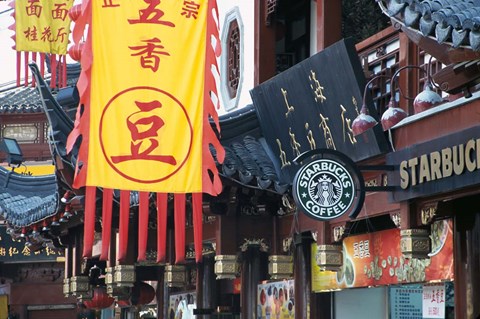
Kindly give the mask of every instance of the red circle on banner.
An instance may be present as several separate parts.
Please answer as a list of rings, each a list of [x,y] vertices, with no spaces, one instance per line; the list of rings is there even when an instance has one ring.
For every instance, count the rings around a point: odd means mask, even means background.
[[[129,88],[118,93],[112,97],[104,108],[99,122],[99,140],[104,157],[112,169],[125,178],[132,181],[142,183],[156,183],[167,179],[178,172],[187,160],[191,152],[193,137],[193,129],[186,109],[172,94],[157,88],[143,86]]]

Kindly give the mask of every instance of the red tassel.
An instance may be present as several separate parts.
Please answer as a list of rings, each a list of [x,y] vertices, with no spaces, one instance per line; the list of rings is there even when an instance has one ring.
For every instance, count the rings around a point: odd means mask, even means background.
[[[120,194],[120,210],[119,233],[119,248],[117,260],[120,261],[124,261],[127,255],[128,241],[129,216],[130,208],[130,191],[126,190],[122,190]]]
[[[87,186],[86,189],[85,199],[84,222],[84,238],[83,257],[87,258],[92,256],[93,244],[94,240],[95,220],[95,211],[96,191],[96,187],[92,186]]]
[[[102,215],[102,249],[101,253],[100,260],[108,260],[110,243],[111,236],[112,218],[112,211],[113,193],[113,189],[104,188],[103,191]]]
[[[203,198],[202,193],[192,193],[193,215],[194,241],[195,258],[197,263],[202,262],[203,238]]]
[[[157,262],[164,262],[166,258],[166,249],[167,227],[167,214],[168,194],[164,193],[157,193]]]
[[[50,55],[50,59],[51,75],[50,86],[52,89],[56,87],[57,73],[57,62],[55,53]]]
[[[139,192],[139,211],[138,234],[138,261],[146,261],[146,252],[148,236],[148,229],[149,207],[149,192]]]
[[[65,54],[63,57],[63,87],[66,87],[67,85],[67,59]]]
[[[185,261],[185,216],[186,194],[175,194],[174,199],[174,213],[175,221],[174,225],[175,229],[175,263],[181,263]]]
[[[29,70],[28,64],[29,56],[29,52],[25,51],[24,54],[24,85],[25,87],[28,86],[29,81],[28,78],[28,68]]]
[[[40,71],[42,78],[44,78],[45,72],[45,53],[40,53]]]
[[[16,60],[16,71],[17,75],[16,80],[16,86],[19,87],[20,85],[21,76],[20,78],[21,67],[21,52],[17,51]]]
[[[58,55],[57,66],[57,79],[56,84],[57,82],[57,87],[60,88],[62,87],[63,79],[63,71],[62,56],[60,55]]]
[[[36,65],[37,57],[37,52],[32,52],[32,59],[33,63],[35,63]],[[32,76],[32,87],[35,87],[36,85],[35,77]]]

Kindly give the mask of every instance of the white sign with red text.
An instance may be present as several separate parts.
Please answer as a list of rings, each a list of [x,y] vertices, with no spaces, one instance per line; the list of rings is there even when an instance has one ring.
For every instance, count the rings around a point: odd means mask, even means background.
[[[423,318],[445,318],[445,286],[444,282],[439,284],[429,285],[423,285]]]

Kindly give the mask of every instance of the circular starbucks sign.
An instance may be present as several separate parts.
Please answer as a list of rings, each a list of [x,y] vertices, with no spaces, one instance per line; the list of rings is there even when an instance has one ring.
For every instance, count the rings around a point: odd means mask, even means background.
[[[312,161],[300,168],[295,177],[293,186],[294,198],[298,206],[304,213],[313,218],[321,220],[328,220],[336,218],[351,210],[354,204],[358,202],[358,192],[363,190],[358,190],[358,180],[354,171],[344,163],[331,158],[323,158]]]

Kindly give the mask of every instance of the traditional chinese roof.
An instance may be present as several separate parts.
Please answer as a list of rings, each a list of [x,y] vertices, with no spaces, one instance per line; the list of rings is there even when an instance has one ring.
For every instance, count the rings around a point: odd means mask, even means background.
[[[288,190],[288,185],[281,184],[279,181],[279,167],[278,160],[273,159],[270,151],[264,139],[260,129],[257,113],[253,105],[249,105],[239,110],[220,117],[220,123],[221,131],[220,142],[225,147],[226,155],[224,162],[221,167],[222,176],[248,187],[253,187],[271,191],[282,194]]]
[[[0,113],[39,113],[43,112],[42,103],[41,105],[40,96],[35,88],[29,87],[23,87],[10,90],[0,94]]]
[[[464,47],[469,48],[475,51],[480,51],[480,1],[476,0],[383,0],[378,1],[385,14],[393,18],[403,25],[417,32],[420,36],[434,38],[439,43],[446,43],[450,45],[454,48]]]
[[[0,93],[0,114],[15,114],[38,113],[43,113],[43,108],[40,95],[37,89],[29,86],[30,87],[16,87]],[[72,108],[71,101],[68,100],[72,95],[75,89],[75,85],[80,73],[80,64],[78,63],[67,65],[67,87],[59,90],[54,94],[59,94],[58,99],[62,100],[62,105],[68,109]]]
[[[3,167],[0,167],[0,213],[3,217],[11,226],[18,227],[24,227],[56,214],[58,205],[57,186],[55,175],[33,176],[26,176],[10,171]]]

